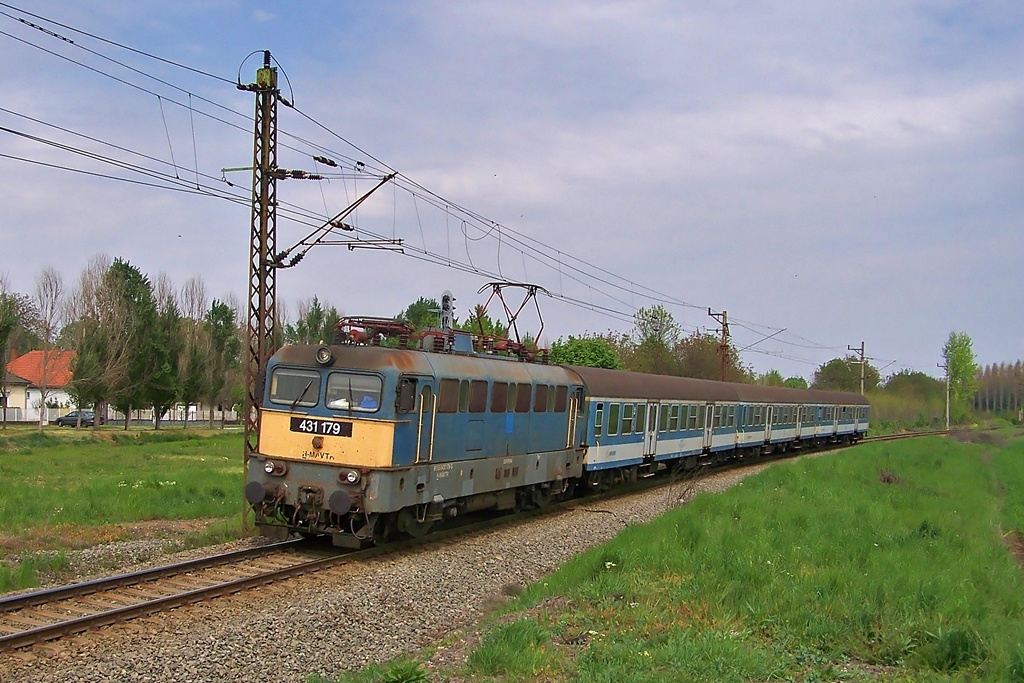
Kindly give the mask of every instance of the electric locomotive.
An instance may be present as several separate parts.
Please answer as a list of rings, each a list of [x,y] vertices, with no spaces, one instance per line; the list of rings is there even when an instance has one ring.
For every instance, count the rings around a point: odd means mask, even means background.
[[[293,532],[330,535],[337,546],[354,547],[400,534],[423,536],[436,522],[481,509],[505,510],[544,503],[564,493],[581,477],[585,447],[575,433],[583,410],[583,383],[573,370],[558,366],[520,362],[517,358],[474,353],[469,333],[449,330],[428,335],[423,343],[442,352],[359,344],[283,347],[268,363],[260,421],[259,452],[250,458],[246,497],[255,510],[262,534],[281,537]]]

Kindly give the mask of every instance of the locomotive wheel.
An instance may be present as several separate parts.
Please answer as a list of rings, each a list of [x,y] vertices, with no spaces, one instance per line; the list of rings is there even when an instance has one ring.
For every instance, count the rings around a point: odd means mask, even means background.
[[[421,538],[427,535],[431,530],[433,526],[433,521],[427,521],[421,522],[417,519],[414,508],[404,508],[397,514],[396,527],[399,532],[415,538]]]

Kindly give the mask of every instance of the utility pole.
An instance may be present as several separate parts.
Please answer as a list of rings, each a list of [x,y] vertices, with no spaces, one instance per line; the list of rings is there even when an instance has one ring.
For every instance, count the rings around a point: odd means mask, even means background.
[[[860,358],[859,362],[861,371],[860,376],[860,394],[865,396],[865,382],[866,370],[865,347],[863,340],[859,348],[850,346],[848,344],[848,350],[858,352]]]
[[[721,364],[721,380],[726,381],[727,377],[729,350],[730,346],[728,341],[730,340],[727,311],[723,311],[715,314],[709,306],[707,314],[721,324],[721,333],[722,337],[719,347],[719,352]]]
[[[276,251],[277,103],[280,96],[276,68],[271,66],[271,52],[263,51],[263,66],[257,70],[255,83],[247,85],[238,84],[239,89],[256,93],[253,167],[248,313],[248,359],[246,367],[244,464],[247,471],[249,457],[258,451],[260,416],[258,409],[267,361],[273,352],[276,318],[276,276],[271,260]]]
[[[945,425],[945,430],[949,432],[950,424],[950,386],[949,367],[948,362],[944,364],[937,364],[937,366],[945,371],[946,389]]]

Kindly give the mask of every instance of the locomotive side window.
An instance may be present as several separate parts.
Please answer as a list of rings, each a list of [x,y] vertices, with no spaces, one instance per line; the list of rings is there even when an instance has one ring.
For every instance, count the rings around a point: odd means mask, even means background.
[[[513,412],[517,405],[517,383],[509,383],[507,396],[506,407],[506,412]]]
[[[476,413],[480,413],[486,411],[487,397],[487,382],[482,380],[473,380],[470,385],[469,398],[469,412]]]
[[[289,406],[293,405],[307,407],[316,405],[319,399],[320,381],[320,373],[315,371],[277,367],[272,374],[269,398],[271,402]]]
[[[547,407],[548,385],[542,384],[538,384],[535,392],[533,408],[534,412],[545,412]]]
[[[555,386],[551,385],[548,385],[548,394],[546,406],[546,412],[553,412],[554,408],[555,398]]]
[[[398,387],[396,399],[396,412],[401,413],[406,413],[411,412],[415,409],[416,391],[417,380],[414,378],[402,377]]]
[[[560,413],[566,411],[567,405],[568,386],[557,386],[555,390],[554,405],[554,411]]]
[[[608,435],[610,436],[618,434],[619,430],[620,408],[620,404],[616,403],[610,403],[608,411]]]
[[[326,407],[330,409],[369,412],[376,412],[381,405],[382,391],[382,381],[379,376],[371,375],[361,375],[337,372],[333,372],[328,377],[326,399]]]
[[[461,380],[459,388],[459,412],[467,412],[469,405],[469,380]]]
[[[459,391],[459,381],[455,379],[442,379],[440,383],[437,409],[439,413],[454,413],[458,411]]]
[[[525,413],[530,411],[532,386],[527,383],[520,383],[517,388],[516,409],[516,413]]]
[[[594,434],[596,438],[600,438],[603,434],[603,427],[604,407],[604,403],[597,403],[595,413],[595,425]]]
[[[508,396],[508,384],[504,382],[494,382],[492,386],[491,397],[491,407],[490,409],[492,413],[506,413]]]

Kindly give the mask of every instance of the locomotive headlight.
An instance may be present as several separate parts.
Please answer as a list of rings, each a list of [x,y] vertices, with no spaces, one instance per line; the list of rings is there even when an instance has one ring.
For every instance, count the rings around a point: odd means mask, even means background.
[[[355,484],[359,482],[360,478],[360,473],[356,470],[343,469],[339,473],[338,478],[342,483]]]
[[[270,461],[266,461],[264,465],[264,470],[268,475],[277,476],[281,476],[285,474],[288,468],[283,464]]]
[[[324,366],[330,365],[334,359],[333,352],[330,347],[323,345],[316,350],[315,355],[316,362],[321,365]]]

